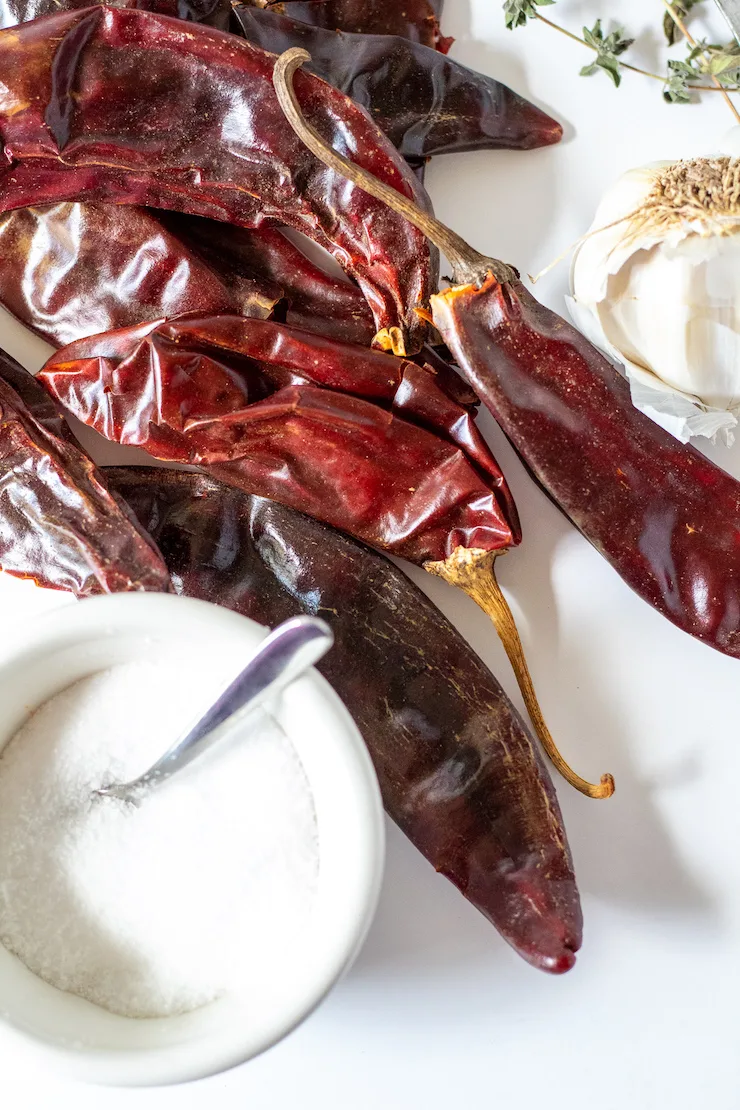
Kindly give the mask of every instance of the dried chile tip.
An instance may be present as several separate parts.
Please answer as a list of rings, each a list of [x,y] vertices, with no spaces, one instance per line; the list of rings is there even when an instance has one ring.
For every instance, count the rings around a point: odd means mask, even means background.
[[[508,936],[509,942],[518,954],[535,969],[554,975],[561,975],[572,969],[577,961],[577,953],[581,946],[580,932],[577,936],[569,929],[563,928],[563,923],[556,914],[555,920],[546,914],[539,922],[539,928],[534,935],[530,935],[527,939]]]
[[[554,120],[551,120],[550,125],[543,133],[543,138],[545,142],[545,145],[553,145],[558,143],[562,140],[564,132],[563,126],[558,122]]]
[[[521,127],[522,136],[521,149],[534,149],[556,144],[561,141],[563,134],[563,128],[561,124],[539,108],[517,96],[517,120]]]
[[[557,956],[549,956],[541,957],[536,965],[542,970],[548,973],[555,975],[563,974],[572,969],[576,962],[576,952],[569,948],[564,948],[562,952]]]

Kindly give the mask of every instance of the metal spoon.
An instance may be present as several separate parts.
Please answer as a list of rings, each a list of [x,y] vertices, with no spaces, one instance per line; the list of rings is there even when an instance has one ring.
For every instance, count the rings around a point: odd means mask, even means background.
[[[97,790],[96,794],[138,804],[138,796],[142,788],[160,783],[183,768],[218,741],[223,733],[221,726],[238,714],[240,718],[252,712],[277,694],[323,657],[333,644],[333,633],[325,622],[317,618],[301,616],[283,622],[265,638],[248,664],[193,727],[182,737],[144,774],[127,783],[109,785]]]
[[[736,40],[740,45],[740,0],[715,0],[715,2],[725,17]]]

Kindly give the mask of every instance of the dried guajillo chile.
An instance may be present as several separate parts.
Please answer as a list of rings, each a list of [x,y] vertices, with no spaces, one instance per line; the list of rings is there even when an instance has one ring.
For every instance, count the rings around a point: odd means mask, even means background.
[[[262,284],[264,293],[279,291],[280,301],[273,310],[275,317],[290,325],[341,340],[370,346],[375,332],[373,318],[367,303],[358,287],[325,272],[277,228],[261,228],[257,231],[225,225],[212,220],[166,212],[157,216],[176,238],[201,257],[217,273],[229,279],[231,274]],[[198,310],[208,312],[208,305],[198,306]],[[166,309],[157,315],[172,315]]]
[[[94,7],[39,19],[0,33],[0,67],[4,90],[0,106],[0,211],[63,200],[101,201],[169,208],[250,227],[280,224],[296,227],[328,250],[360,284],[383,339],[399,353],[419,347],[427,327],[414,313],[414,306],[427,298],[437,269],[426,240],[405,221],[330,171],[307,151],[284,120],[271,85],[274,57],[231,34],[139,10]],[[331,139],[352,149],[352,155],[406,194],[427,201],[408,166],[364,111],[338,91],[308,73],[301,86],[307,112]]]
[[[122,591],[169,591],[169,575],[163,561],[124,503],[110,492],[102,476],[76,443],[52,399],[31,375],[0,350],[0,569],[14,576],[31,579],[42,586],[70,591],[79,596]]]
[[[486,404],[539,483],[572,522],[635,591],[681,629],[726,654],[740,658],[740,484],[689,446],[683,445],[632,406],[628,383],[582,334],[531,296],[508,265],[478,254],[457,235],[330,149],[305,121],[291,93],[290,74],[304,59],[301,51],[285,54],[276,68],[277,91],[294,127],[316,155],[422,228],[450,260],[457,285],[430,298],[433,320],[466,377]]]
[[[342,529],[359,540],[432,569],[475,562],[482,565],[486,591],[477,598],[495,622],[530,700],[539,712],[513,618],[489,568],[493,555],[520,542],[518,517],[505,480],[467,412],[446,393],[433,372],[391,356],[341,344],[269,322],[228,317],[147,324],[73,343],[49,360],[39,376],[55,397],[80,419],[113,441],[143,448],[162,460],[206,466],[209,474],[246,491],[270,497]],[[570,782],[596,797],[612,790],[610,776],[597,788],[574,774],[558,754],[540,716],[536,724]]]
[[[255,7],[275,10],[312,25],[337,31],[400,36],[446,53],[455,40],[442,35],[439,22],[444,0],[403,0],[403,4],[395,0],[251,0]]]
[[[534,966],[553,973],[570,969],[581,942],[581,909],[556,794],[527,729],[489,670],[429,599],[388,560],[322,524],[275,503],[228,488],[201,475],[139,468],[106,471],[111,487],[124,497],[159,545],[180,593],[223,605],[270,626],[299,612],[319,614],[332,625],[336,646],[319,666],[354,716],[367,744],[378,774],[386,810],[437,871],[441,872],[491,921],[509,943]]]
[[[309,26],[288,16],[240,3],[233,8],[245,37],[257,46],[278,53],[298,45],[311,53],[311,70],[362,105],[405,157],[416,161],[434,155],[480,149],[529,149],[557,143],[562,136],[562,126],[499,81],[475,72],[428,47],[396,36],[342,33]]]
[[[177,18],[210,25],[225,31],[229,29],[231,4],[226,0],[110,0],[109,6],[138,8]],[[9,27],[64,10],[76,10],[90,7],[90,0],[0,0],[0,28]]]
[[[195,311],[209,313],[230,312],[263,317],[270,316],[283,294],[282,289],[261,278],[251,277],[222,257],[214,268],[166,227],[155,211],[128,206],[63,202],[55,205],[21,209],[0,215],[0,302],[25,325],[59,348],[81,337],[151,319]]]
[[[274,323],[229,316],[148,323],[74,342],[50,358],[38,378],[71,413],[114,442],[140,447],[161,460],[202,466],[231,484],[300,508],[374,545],[419,562],[441,556],[455,546],[514,547],[521,539],[516,511],[504,477],[466,410],[444,393],[433,374],[411,362],[365,348],[351,346]]]

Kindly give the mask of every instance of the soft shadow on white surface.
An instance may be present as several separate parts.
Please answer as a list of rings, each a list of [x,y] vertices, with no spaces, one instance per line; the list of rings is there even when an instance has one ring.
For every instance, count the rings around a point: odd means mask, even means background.
[[[386,877],[376,918],[364,949],[348,978],[355,992],[367,981],[372,990],[376,974],[392,975],[395,983],[408,980],[410,990],[414,981],[433,976],[454,976],[466,967],[469,974],[478,966],[482,975],[494,977],[512,965],[513,953],[489,922],[422,858],[403,834],[388,820],[388,856]],[[625,765],[614,764],[615,777],[619,773],[623,800],[598,825],[598,840],[594,832],[593,802],[570,807],[568,826],[572,844],[577,845],[576,860],[581,893],[628,906],[639,914],[669,913],[700,920],[711,936],[717,912],[711,896],[685,868],[652,805],[649,788],[624,775]],[[515,957],[511,974],[518,975],[518,961]],[[595,842],[592,854],[588,850],[589,841]]]
[[[624,746],[626,722],[614,697],[608,698],[600,693],[598,659],[591,666],[582,657],[564,660],[566,672],[575,689],[590,690],[587,718],[598,738],[599,751],[607,753],[604,768],[613,773],[618,790],[613,798],[599,803],[571,794],[566,784],[557,783],[581,892],[598,896],[602,901],[621,906],[648,919],[655,911],[700,920],[702,928],[711,928],[717,921],[716,898],[687,865],[656,804],[656,786],[637,771]],[[672,783],[662,773],[660,789],[689,784],[701,772],[697,757],[675,763]],[[599,805],[598,815],[592,808]]]

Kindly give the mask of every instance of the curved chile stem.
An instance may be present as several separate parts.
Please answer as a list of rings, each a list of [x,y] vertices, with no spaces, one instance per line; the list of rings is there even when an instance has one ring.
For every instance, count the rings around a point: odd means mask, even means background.
[[[497,581],[494,568],[497,552],[487,552],[458,548],[446,561],[425,564],[425,569],[461,589],[476,602],[491,619],[506,651],[535,731],[550,761],[566,781],[586,796],[595,799],[609,798],[614,792],[615,786],[612,774],[603,774],[598,785],[590,783],[575,772],[560,753],[545,722],[534,687],[514,617]]]
[[[290,125],[309,150],[323,163],[407,219],[444,253],[450,263],[457,284],[480,284],[489,272],[501,283],[514,280],[516,275],[512,268],[498,260],[487,258],[476,251],[458,235],[390,186],[336,152],[321,136],[305,118],[298,102],[293,85],[293,75],[311,56],[305,49],[294,47],[280,55],[274,67],[273,82],[279,103]]]

